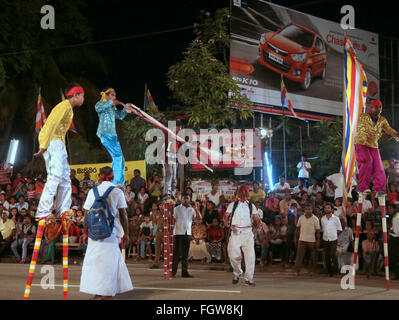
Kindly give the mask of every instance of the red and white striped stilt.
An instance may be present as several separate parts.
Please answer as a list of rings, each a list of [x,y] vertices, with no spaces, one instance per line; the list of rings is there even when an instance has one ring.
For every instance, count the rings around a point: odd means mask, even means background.
[[[353,267],[352,270],[353,283],[355,286],[355,281],[356,269],[358,261],[358,254],[359,240],[361,223],[362,211],[363,200],[365,195],[361,192],[359,192],[358,206],[358,210],[356,224],[355,242],[354,249]]]
[[[171,213],[170,219],[169,246],[169,278],[172,279],[173,273],[173,260],[174,240],[174,224],[173,209],[173,205],[169,205],[169,209]]]
[[[39,219],[39,221],[38,228],[34,245],[34,249],[30,265],[27,282],[24,295],[24,300],[28,300],[30,294],[31,286],[33,279],[39,251],[41,242],[43,236],[45,225],[45,218],[41,218],[43,219]]]
[[[388,253],[387,232],[386,212],[385,199],[385,195],[383,195],[378,197],[379,204],[381,208],[382,223],[383,233],[383,237],[384,255],[385,271],[386,285],[386,289],[389,290],[389,262]]]
[[[64,300],[68,300],[68,237],[69,233],[68,230],[69,225],[64,216],[62,220],[63,230],[63,292]]]
[[[163,245],[164,251],[164,280],[167,280],[168,278],[168,210],[167,205],[168,204],[164,203],[164,241]]]

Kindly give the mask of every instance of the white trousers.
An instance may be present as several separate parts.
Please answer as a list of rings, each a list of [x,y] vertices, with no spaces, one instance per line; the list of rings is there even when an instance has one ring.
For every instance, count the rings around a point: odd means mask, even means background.
[[[72,201],[71,198],[71,190],[70,169],[67,157],[67,154],[65,146],[63,142],[59,140],[52,140],[49,145],[47,150],[43,154],[46,166],[47,174],[47,180],[42,193],[38,207],[38,210],[36,216],[38,218],[45,217],[51,214],[54,201],[54,197],[56,197],[55,209],[57,218],[66,211],[70,209]]]
[[[233,271],[235,277],[240,277],[243,272],[241,268],[242,252],[244,255],[245,265],[245,269],[244,280],[252,282],[253,280],[255,265],[255,256],[254,239],[254,235],[252,231],[251,232],[238,234],[231,234],[228,245],[228,253],[230,261]]]

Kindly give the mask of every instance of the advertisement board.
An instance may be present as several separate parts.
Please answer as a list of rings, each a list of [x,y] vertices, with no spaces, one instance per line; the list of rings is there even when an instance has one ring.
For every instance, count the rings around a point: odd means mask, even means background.
[[[256,135],[254,130],[247,129],[238,133],[226,131],[214,133],[195,134],[191,139],[194,141],[198,141],[198,147],[196,153],[192,153],[193,158],[191,162],[192,164],[192,170],[198,171],[202,170],[206,170],[199,162],[194,159],[195,156],[211,168],[245,168],[262,167],[262,143],[260,138]],[[212,141],[219,141],[219,147],[217,153],[213,152],[212,147]]]
[[[378,99],[380,94],[379,75],[378,34],[358,29],[343,30],[338,22],[333,22],[260,0],[247,1],[245,6],[237,2],[232,3],[230,62],[230,71],[231,75],[242,89],[242,94],[247,96],[253,102],[254,110],[275,114],[282,114],[284,109],[285,115],[292,116],[291,112],[286,108],[281,108],[281,78],[283,77],[289,97],[298,116],[314,120],[329,119],[333,116],[343,116],[344,64],[343,49],[345,32],[355,48],[358,59],[363,66],[368,79],[368,98]],[[338,11],[337,20],[342,17]]]
[[[84,172],[89,172],[92,180],[97,181],[100,169],[106,166],[110,166],[111,168],[111,163],[96,163],[92,164],[80,164],[70,165],[70,168],[76,170],[76,178],[81,181],[84,177]],[[125,161],[125,181],[130,184],[130,180],[134,177],[134,170],[139,169],[143,178],[146,179],[146,163],[144,159],[139,161]]]

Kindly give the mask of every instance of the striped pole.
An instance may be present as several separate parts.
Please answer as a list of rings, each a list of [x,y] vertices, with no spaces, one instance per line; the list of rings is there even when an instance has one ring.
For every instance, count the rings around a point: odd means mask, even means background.
[[[68,300],[68,222],[64,218],[64,216],[62,220],[63,228],[63,288],[64,300]]]
[[[30,292],[35,270],[37,260],[40,246],[45,226],[45,218],[40,218],[42,219],[39,219],[38,229],[34,245],[34,249],[30,265],[27,282],[24,295],[24,300],[28,300],[29,298]]]
[[[355,284],[356,267],[358,262],[358,250],[359,244],[360,228],[361,224],[362,208],[364,196],[363,192],[359,192],[358,206],[358,210],[356,224],[356,231],[355,238],[354,253],[353,266],[352,270],[353,284]]]
[[[169,244],[169,278],[172,279],[173,271],[173,260],[174,240],[174,224],[173,209],[173,205],[169,205],[169,209],[171,213],[170,222]]]
[[[168,278],[168,211],[166,201],[164,204],[164,247],[163,245],[164,251],[164,280],[167,280]]]
[[[383,236],[384,256],[385,270],[386,286],[386,290],[389,290],[389,261],[388,252],[387,235],[387,231],[386,212],[385,199],[385,195],[383,195],[378,197],[378,200],[381,207],[382,224],[383,232]]]

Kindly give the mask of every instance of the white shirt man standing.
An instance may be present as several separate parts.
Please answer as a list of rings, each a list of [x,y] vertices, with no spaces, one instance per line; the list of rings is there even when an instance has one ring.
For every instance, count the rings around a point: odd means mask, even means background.
[[[252,229],[252,224],[255,222],[259,228],[262,222],[258,216],[256,206],[248,201],[249,191],[245,186],[240,186],[238,190],[238,196],[239,200],[231,203],[228,207],[225,219],[230,222],[229,225],[231,229],[230,236],[227,249],[234,276],[232,282],[233,284],[237,284],[243,272],[241,268],[242,251],[244,255],[246,269],[244,277],[246,285],[255,285],[253,278],[255,265],[255,259],[254,236]],[[250,205],[252,206],[252,210],[250,210]]]
[[[174,217],[175,221],[174,232],[174,242],[172,274],[174,278],[177,272],[179,259],[181,256],[182,266],[182,277],[190,278],[194,276],[188,273],[188,255],[190,246],[191,230],[193,218],[195,215],[195,211],[190,205],[190,196],[187,194],[185,194],[182,199],[182,204],[174,208]]]
[[[311,169],[311,165],[310,164],[307,160],[305,156],[303,155],[300,162],[297,164],[298,176],[298,183],[299,185],[301,180],[304,181],[304,185],[307,189],[309,186],[309,178]]]
[[[328,275],[332,276],[337,272],[338,268],[338,263],[336,254],[338,234],[342,232],[342,228],[341,223],[338,217],[333,214],[333,206],[331,203],[327,203],[324,208],[325,215],[321,219],[321,225],[323,233],[323,243],[325,263],[327,269]]]
[[[89,237],[87,249],[82,268],[80,291],[95,295],[94,300],[105,300],[112,299],[118,293],[122,293],[133,289],[131,279],[119,246],[123,233],[123,237],[122,241],[129,244],[128,229],[128,222],[126,210],[127,206],[124,194],[120,189],[114,188],[108,195],[107,200],[111,212],[114,217],[114,227],[111,236],[102,240],[94,240]],[[100,168],[100,175],[101,183],[98,187],[98,191],[100,196],[107,191],[109,187],[114,186],[110,181],[114,180],[112,168],[108,167]],[[84,207],[85,210],[90,210],[95,200],[93,189],[91,189],[88,194]]]

